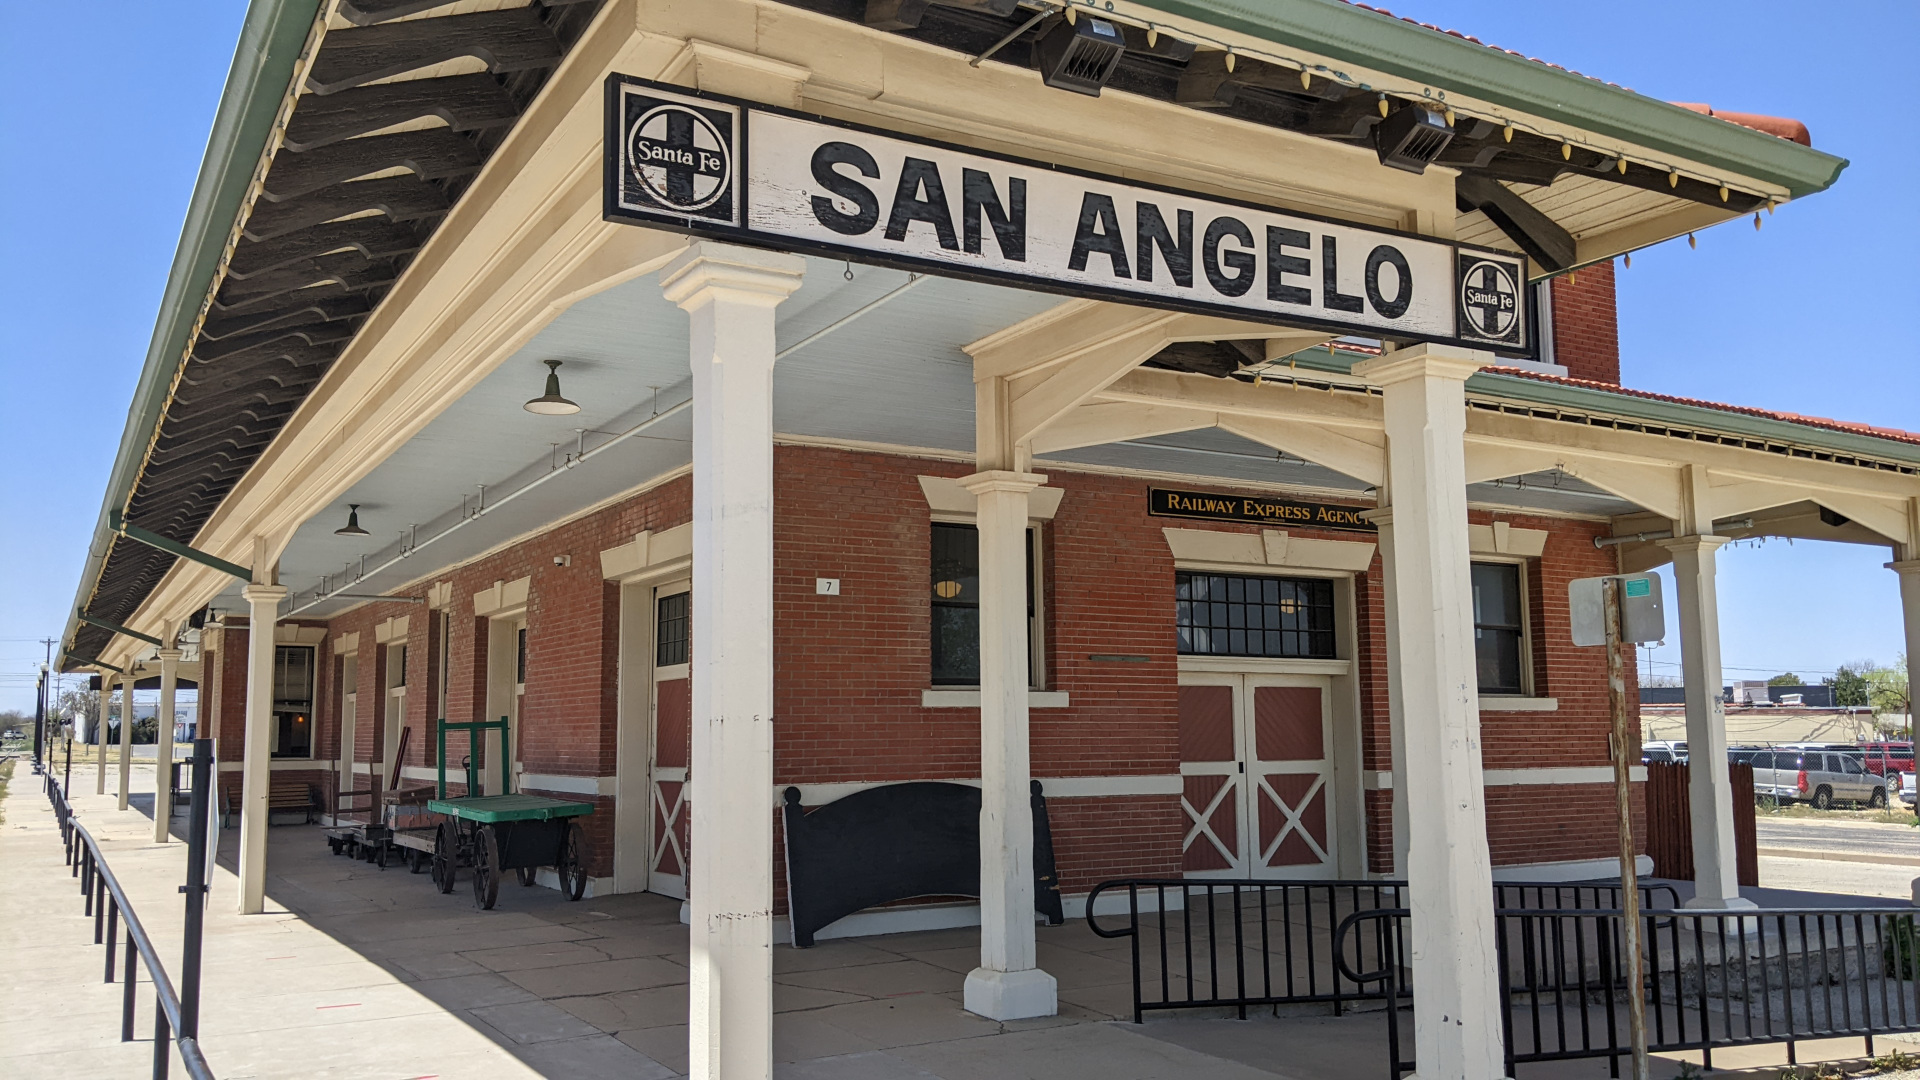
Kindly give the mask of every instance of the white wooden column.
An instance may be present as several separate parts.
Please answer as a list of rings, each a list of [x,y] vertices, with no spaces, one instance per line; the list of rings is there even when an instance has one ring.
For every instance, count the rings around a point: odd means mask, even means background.
[[[96,795],[106,795],[107,760],[108,748],[107,743],[115,674],[103,669],[100,673],[101,685],[99,703],[98,732],[94,740],[97,751]]]
[[[289,593],[285,586],[251,584],[244,587],[241,596],[249,603],[249,643],[242,769],[243,778],[238,862],[239,908],[241,915],[263,913],[266,851],[269,822],[270,759],[275,628],[278,606]]]
[[[959,481],[976,496],[980,596],[979,621],[980,643],[982,803],[980,822],[981,961],[964,982],[965,1009],[997,1021],[1054,1015],[1057,1011],[1057,980],[1037,966],[1033,832],[1030,785],[1028,589],[1026,543],[1030,491],[1046,482],[1042,474],[988,469]]]
[[[805,263],[796,256],[698,241],[661,272],[664,295],[691,316],[690,355],[693,379],[693,498],[691,842],[688,899],[691,929],[689,1080],[765,1080],[772,1075],[772,814],[768,796],[773,784],[773,556],[772,397],[776,306],[800,286]]]
[[[1903,615],[1905,648],[1910,685],[1915,676],[1916,669],[1920,669],[1920,558],[1901,560],[1888,564],[1899,576]]]
[[[1355,364],[1354,373],[1383,388],[1393,522],[1391,577],[1396,618],[1392,627],[1401,679],[1408,828],[1407,864],[1413,987],[1421,1007],[1415,1011],[1416,1074],[1425,1080],[1484,1080],[1504,1076],[1502,1005],[1498,993],[1493,889],[1486,831],[1471,598],[1469,537],[1465,485],[1465,379],[1494,359],[1489,353],[1425,344]]]
[[[183,653],[178,648],[164,648],[159,651],[160,671],[159,702],[157,715],[158,739],[156,759],[156,783],[154,807],[155,843],[168,843],[171,812],[171,764],[174,747],[174,713],[176,702],[178,663]]]
[[[1394,531],[1392,510],[1388,508],[1374,512],[1371,518],[1378,528],[1377,536],[1382,565],[1382,586],[1385,628],[1384,654],[1387,676],[1392,789],[1390,806],[1392,877],[1404,880],[1407,874],[1408,839],[1407,766],[1402,679],[1396,639],[1398,620],[1394,572]]]
[[[1728,768],[1726,722],[1723,704],[1715,553],[1729,538],[1710,535],[1687,535],[1657,542],[1672,555],[1679,615],[1686,724],[1689,748],[1689,796],[1696,893],[1684,906],[1712,908],[1753,908],[1755,903],[1740,898],[1733,824],[1733,796]]]
[[[118,792],[117,808],[124,811],[129,808],[132,738],[134,723],[134,694],[137,678],[131,660],[129,670],[122,678],[124,702],[122,722],[119,735],[118,781],[119,785]]]

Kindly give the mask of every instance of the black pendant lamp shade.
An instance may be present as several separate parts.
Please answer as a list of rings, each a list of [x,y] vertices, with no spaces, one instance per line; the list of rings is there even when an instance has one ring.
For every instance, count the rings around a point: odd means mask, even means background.
[[[349,520],[345,526],[334,531],[336,535],[357,537],[370,535],[370,533],[359,525],[357,518],[358,504],[350,504]]]
[[[562,396],[557,371],[562,362],[558,360],[547,360],[543,362],[549,367],[543,395],[526,402],[524,408],[530,412],[543,415],[564,415],[577,413],[580,407],[574,402]]]

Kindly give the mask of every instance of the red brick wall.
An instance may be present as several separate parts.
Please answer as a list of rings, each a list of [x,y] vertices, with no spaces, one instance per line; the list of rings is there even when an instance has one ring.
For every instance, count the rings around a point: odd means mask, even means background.
[[[1555,361],[1568,368],[1568,376],[1618,385],[1621,380],[1614,265],[1609,261],[1580,269],[1577,273],[1553,278],[1551,284]]]
[[[963,464],[840,450],[783,446],[776,450],[775,652],[776,784],[976,777],[979,773],[978,710],[923,707],[928,685],[930,515],[916,476],[967,474]],[[1039,777],[1177,774],[1176,649],[1172,624],[1173,563],[1162,527],[1257,531],[1254,527],[1152,518],[1145,513],[1146,480],[1055,471],[1049,484],[1065,491],[1056,519],[1043,528],[1047,689],[1068,691],[1072,707],[1031,713],[1032,772]],[[604,777],[615,771],[619,590],[601,580],[598,555],[644,529],[665,530],[689,519],[690,484],[684,477],[447,573],[454,610],[447,714],[469,720],[484,711],[487,622],[470,615],[474,592],[530,574],[528,683],[516,756],[529,772]],[[1486,713],[1481,728],[1487,768],[1605,766],[1607,758],[1603,657],[1567,644],[1566,580],[1612,570],[1612,555],[1591,547],[1600,524],[1508,514],[1513,526],[1549,530],[1546,554],[1529,565],[1536,695],[1559,698],[1556,713]],[[1055,845],[1065,892],[1122,874],[1176,874],[1185,819],[1176,796],[1051,799]],[[1496,789],[1488,795],[1490,839],[1497,864],[1605,857],[1614,849],[1609,815],[1591,816],[1611,796],[1600,786]],[[1390,770],[1380,563],[1355,580],[1363,763],[1366,770]],[[382,666],[372,627],[397,614],[425,624],[425,606],[372,602],[333,621],[331,633],[360,631],[358,758],[375,756]],[[1391,865],[1389,792],[1365,795],[1370,865],[1379,872]],[[408,764],[430,765],[429,692],[409,694],[407,722],[418,726]],[[434,653],[425,626],[410,626],[409,687],[429,689]],[[611,801],[589,820],[596,876],[611,872]],[[840,596],[817,595],[818,577],[840,578]],[[1145,656],[1141,663],[1095,662],[1095,653]],[[339,658],[327,654],[330,694]],[[466,751],[455,739],[448,750],[455,763]]]

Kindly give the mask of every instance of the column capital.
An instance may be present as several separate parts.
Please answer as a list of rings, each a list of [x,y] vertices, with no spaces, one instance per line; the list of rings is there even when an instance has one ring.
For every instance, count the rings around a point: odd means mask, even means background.
[[[1387,386],[1417,378],[1433,378],[1463,381],[1482,368],[1497,364],[1497,356],[1492,352],[1434,343],[1423,343],[1409,348],[1396,350],[1354,364],[1351,369],[1352,374],[1376,385]]]
[[[164,662],[176,662],[180,661],[184,654],[183,650],[175,649],[162,649],[157,651],[156,655],[158,659]]]
[[[257,606],[268,604],[276,605],[290,594],[290,588],[280,585],[249,584],[243,587],[241,595],[250,605]]]
[[[664,295],[670,302],[689,310],[705,302],[713,290],[727,290],[740,299],[756,298],[771,307],[799,288],[805,268],[804,258],[789,254],[708,241],[693,242],[659,274]]]
[[[1654,544],[1663,549],[1677,553],[1684,552],[1711,553],[1730,541],[1730,537],[1707,534],[1699,534],[1654,540]]]
[[[1907,560],[1898,560],[1884,564],[1885,567],[1904,577],[1910,575],[1920,575],[1920,559],[1911,559]]]
[[[957,483],[977,496],[993,492],[1029,492],[1045,484],[1049,478],[1043,474],[1006,470],[986,470],[957,479]]]

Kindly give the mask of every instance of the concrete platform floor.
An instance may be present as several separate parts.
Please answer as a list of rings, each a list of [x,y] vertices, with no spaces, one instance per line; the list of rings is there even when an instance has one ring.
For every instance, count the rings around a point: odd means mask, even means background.
[[[316,828],[289,824],[271,830],[267,915],[237,916],[231,858],[238,831],[226,830],[208,921],[202,1046],[221,1078],[666,1078],[685,1071],[687,935],[675,901],[645,894],[564,902],[553,890],[504,885],[495,911],[475,911],[466,884],[442,897],[425,877],[331,856]],[[810,950],[775,948],[775,1074],[783,1080],[1242,1080],[1376,1080],[1387,1075],[1383,1014],[1261,1016],[1247,1021],[1191,1016],[1131,1024],[1126,942],[1097,939],[1080,923],[1040,930],[1041,964],[1060,981],[1060,1016],[1001,1025],[961,1009],[961,982],[977,958],[977,932],[957,930],[824,942]],[[101,983],[102,961],[37,779],[22,768],[6,801],[0,858],[0,1007],[10,1038],[0,1042],[0,1075],[19,1078],[146,1075],[153,1002],[143,989],[134,1044],[118,1043],[120,986]],[[151,843],[152,768],[135,769],[135,811],[121,812],[85,784],[73,799],[177,977],[185,845]],[[1786,1057],[1778,1047],[1717,1053],[1722,1075],[1776,1076]],[[1606,1077],[1604,1061],[1521,1067],[1522,1080]],[[1859,1058],[1859,1040],[1800,1046],[1800,1061]],[[1679,1059],[1656,1061],[1655,1077],[1675,1075]]]

